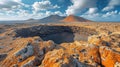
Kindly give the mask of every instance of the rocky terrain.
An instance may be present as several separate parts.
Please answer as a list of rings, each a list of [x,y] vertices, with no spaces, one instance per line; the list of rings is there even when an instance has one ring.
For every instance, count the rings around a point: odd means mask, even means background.
[[[4,25],[0,25],[0,67],[120,67],[120,23],[97,23],[91,22],[87,23],[70,23],[50,24],[24,24]]]

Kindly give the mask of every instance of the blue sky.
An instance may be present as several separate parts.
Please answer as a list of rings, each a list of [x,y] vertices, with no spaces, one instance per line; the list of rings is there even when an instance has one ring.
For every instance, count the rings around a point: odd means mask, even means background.
[[[115,21],[119,22],[120,20],[120,0],[0,0],[0,20],[25,20],[30,18],[39,19],[52,15],[58,14],[58,15],[62,16],[75,15],[83,17],[94,21]]]

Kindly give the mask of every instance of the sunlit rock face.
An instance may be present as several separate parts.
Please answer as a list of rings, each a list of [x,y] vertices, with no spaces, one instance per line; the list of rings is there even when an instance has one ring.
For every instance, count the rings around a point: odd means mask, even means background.
[[[54,66],[61,67],[70,67],[70,66],[74,67],[78,66],[76,67],[83,67],[81,66],[85,67],[83,66],[88,67],[95,67],[100,66],[100,60],[101,62],[99,51],[97,46],[91,45],[89,43],[89,46],[81,45],[78,46],[76,43],[73,43],[69,44],[61,44],[60,47],[63,47],[58,49],[58,47],[52,51],[49,51],[45,56],[45,57],[42,62],[41,66],[46,67],[56,67]],[[82,42],[81,44],[83,44]],[[96,51],[93,51],[94,50]]]
[[[9,53],[6,58],[5,58],[1,64],[2,67],[7,67],[11,66],[15,67],[13,66],[23,67],[27,67],[32,66],[32,67],[40,65],[43,59],[45,54],[49,51],[51,51],[55,48],[56,44],[52,41],[51,40],[47,41],[42,41],[42,40],[38,42],[39,41],[35,41],[41,39],[37,37],[33,37],[31,38],[19,38],[14,41],[12,45],[16,45],[12,47],[15,47],[13,48],[15,49],[10,52]],[[1,56],[2,58],[2,55]]]
[[[115,65],[115,67],[119,66],[120,58],[120,53],[115,51],[108,47],[104,46],[102,46],[101,48],[100,46],[100,51],[102,64],[106,67],[114,67]]]

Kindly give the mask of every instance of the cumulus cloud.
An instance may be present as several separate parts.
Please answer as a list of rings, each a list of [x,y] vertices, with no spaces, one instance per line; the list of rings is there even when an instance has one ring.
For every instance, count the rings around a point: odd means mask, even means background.
[[[9,10],[20,7],[21,4],[22,6],[21,0],[0,0],[0,9],[3,10]]]
[[[85,14],[81,15],[81,16],[94,21],[116,21],[116,22],[120,21],[119,16],[120,16],[120,12],[117,10],[113,10],[115,11],[111,11],[104,13],[106,14],[101,13],[87,14]]]
[[[51,11],[48,11],[48,9],[51,9],[60,8],[56,5],[52,5],[50,1],[46,0],[47,1],[35,2],[34,4],[34,8],[35,10],[32,9],[33,5],[29,6],[31,5],[27,5],[21,2],[21,0],[6,0],[8,1],[2,0],[4,1],[0,1],[0,20],[23,20],[31,18],[39,19],[45,17],[50,16],[48,15],[53,15],[57,14],[62,16],[65,14],[60,12],[61,11],[53,11],[55,12]],[[42,10],[46,10],[43,12],[35,12],[35,11],[39,10],[37,11]],[[27,10],[24,9],[27,8],[28,7],[33,11]]]
[[[26,17],[31,17],[32,14],[29,13],[29,10],[23,10],[26,8],[30,7],[30,5],[25,4],[20,0],[0,0],[0,20],[22,20],[28,18]]]
[[[102,9],[104,10],[101,11],[108,11],[114,9],[114,6],[108,6]]]
[[[86,13],[91,14],[93,14],[97,12],[98,10],[98,8],[89,8],[88,12]]]
[[[120,5],[120,0],[111,0],[109,4],[109,5],[114,6]]]
[[[34,2],[34,4],[32,5],[35,11],[46,10],[51,9],[60,8],[60,7],[56,5],[52,5],[50,1],[43,1],[39,2]]]
[[[67,10],[66,11],[67,16],[68,15],[73,14],[77,14],[81,12],[83,10],[87,8],[90,8],[96,7],[96,4],[97,0],[91,0],[93,1],[89,0],[72,0],[70,1],[74,4],[73,5],[69,6]],[[91,11],[92,9],[89,10]]]
[[[45,13],[46,16],[55,15],[65,16],[66,14],[59,11],[52,12],[50,11],[46,11],[46,15]]]
[[[109,4],[104,8],[103,9],[102,11],[108,11],[114,9],[115,6],[120,6],[120,0],[110,0]]]
[[[104,17],[108,17],[118,15],[119,13],[116,9],[115,11],[107,12],[107,13],[102,16]]]
[[[59,11],[55,11],[54,14],[64,16],[65,14]]]

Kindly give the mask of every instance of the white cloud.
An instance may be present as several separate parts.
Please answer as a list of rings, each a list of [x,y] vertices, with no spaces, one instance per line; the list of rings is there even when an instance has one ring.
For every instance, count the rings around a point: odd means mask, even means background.
[[[91,19],[95,19],[96,17],[100,17],[102,15],[98,13],[93,13],[95,14],[84,14],[80,16]]]
[[[57,14],[62,16],[66,14],[59,12],[61,11],[57,11],[51,12],[53,11],[48,11],[50,9],[61,8],[57,5],[52,5],[52,4],[49,0],[45,0],[40,2],[34,2],[34,4],[32,5],[28,5],[21,2],[23,1],[19,0],[0,0],[0,20],[25,20],[31,18],[39,19],[45,17],[50,16],[48,15],[53,15]],[[42,13],[41,11],[42,10],[48,10],[43,12]],[[25,8],[29,9],[28,8],[31,10],[25,10]],[[41,12],[38,12],[35,11],[39,11]]]
[[[9,10],[14,9],[20,7],[20,5],[22,5],[21,1],[19,0],[0,0],[0,9],[3,10]]]
[[[46,11],[45,13],[41,12],[37,13],[29,13],[29,11],[27,10],[20,9],[20,10],[16,12],[12,10],[6,11],[4,15],[4,13],[0,11],[0,20],[25,20],[30,18],[39,19],[52,15],[56,15],[56,14],[61,16],[65,16],[65,14],[60,12],[61,11],[50,12],[52,11]]]
[[[113,6],[120,5],[120,0],[111,0],[109,4],[109,5]]]
[[[115,11],[107,12],[107,13],[103,15],[103,17],[107,17],[114,16],[120,13],[116,10]]]
[[[120,0],[110,0],[109,4],[104,8],[103,9],[102,11],[108,11],[114,9],[115,6],[119,6],[120,4]]]
[[[90,14],[93,14],[97,12],[98,8],[89,8],[88,12],[86,13]]]
[[[96,4],[97,0],[91,0],[93,1],[89,0],[72,0],[70,1],[74,4],[70,6],[69,6],[67,10],[66,9],[66,13],[67,15],[80,13],[83,9],[96,7]]]
[[[57,14],[55,15],[66,16],[66,14],[59,11],[57,11],[53,13]]]
[[[23,17],[29,17],[27,16],[31,17],[33,15],[31,14],[26,10],[23,10],[21,9],[17,12],[16,12],[18,16]]]
[[[119,13],[116,9],[115,11],[110,11],[104,14],[103,13],[99,13],[89,14],[85,14],[81,15],[81,16],[94,21],[118,21],[116,22],[120,21],[119,17],[120,15],[120,11]]]
[[[23,1],[20,0],[0,0],[0,20],[21,20],[31,17],[32,13],[31,15],[28,11],[30,10],[24,10],[23,8],[31,7],[29,6],[31,5],[27,5],[21,2]]]
[[[104,10],[101,11],[108,11],[112,9],[114,9],[114,7],[112,6],[108,6],[102,9]]]
[[[35,11],[46,10],[51,9],[60,8],[60,7],[56,5],[52,5],[50,1],[43,1],[39,2],[34,2],[34,4],[32,5]]]
[[[52,12],[50,11],[46,11],[45,15],[48,16],[52,15],[56,15],[65,16],[66,14],[59,11]]]

